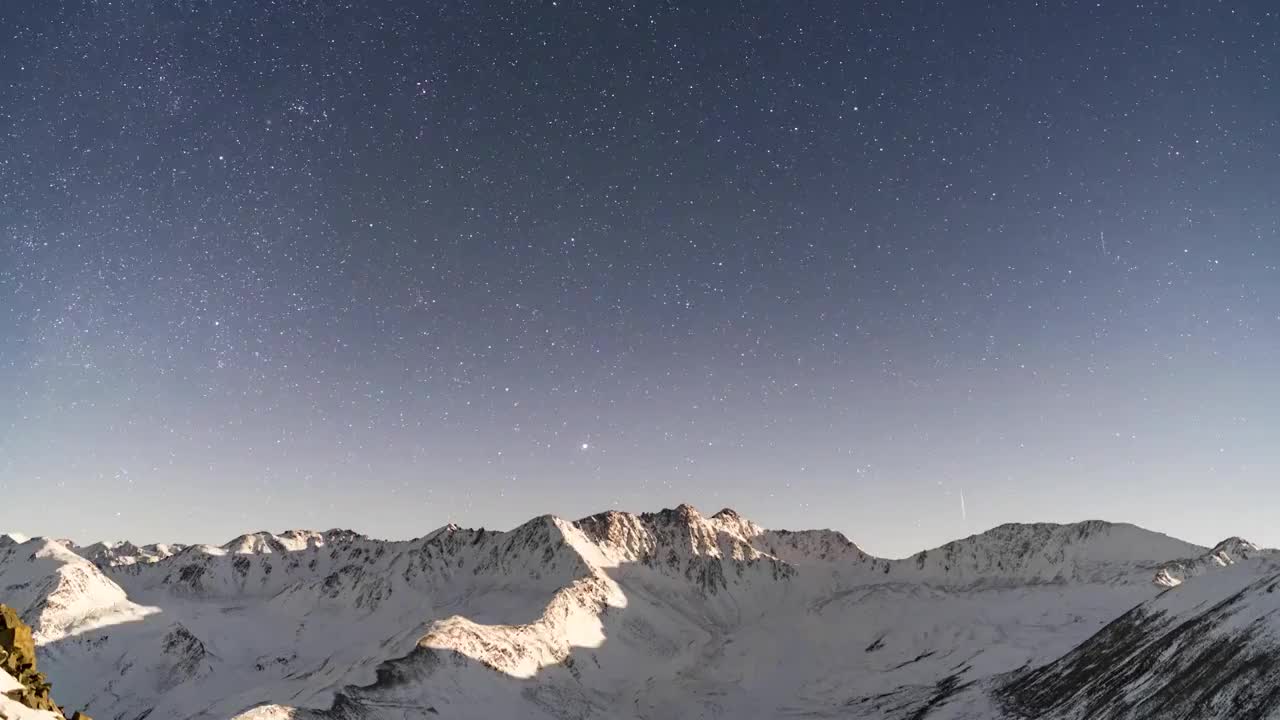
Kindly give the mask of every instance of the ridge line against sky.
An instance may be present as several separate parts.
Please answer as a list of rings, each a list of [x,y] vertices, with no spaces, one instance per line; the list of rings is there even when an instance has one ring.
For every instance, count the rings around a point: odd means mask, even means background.
[[[265,532],[276,535],[292,531],[323,533],[332,530],[350,530],[376,541],[401,542],[423,538],[452,524],[464,529],[486,529],[504,532],[513,530],[528,522],[547,515],[571,522],[605,512],[617,511],[636,515],[674,508],[676,506],[637,511],[613,508],[570,518],[552,513],[536,514],[517,524],[499,528],[483,524],[468,523],[451,520],[417,535],[401,537],[386,537],[351,527],[316,528],[292,527],[270,530],[248,530],[230,535],[221,540],[209,541],[194,540],[187,538],[170,538],[152,541],[140,541],[134,538],[101,538],[84,540],[56,534],[29,534],[18,531],[0,531],[0,535],[7,535],[25,539],[40,537],[72,540],[80,548],[99,542],[129,542],[140,547],[155,544],[206,545],[220,547],[242,536]],[[766,530],[807,531],[831,531],[839,533],[869,555],[882,559],[900,560],[909,559],[922,551],[930,551],[953,542],[984,534],[1003,525],[1039,525],[1071,526],[1092,522],[1102,522],[1110,525],[1129,526],[1154,534],[1178,540],[1202,547],[1207,551],[1224,541],[1239,536],[1230,535],[1207,542],[1159,529],[1122,521],[1093,518],[1070,521],[1005,521],[939,542],[921,546],[908,552],[898,554],[877,552],[847,531],[835,528],[799,527],[777,527],[760,523],[756,518],[739,514],[745,519],[755,523]],[[1275,546],[1263,543],[1256,543],[1259,548],[1270,548]],[[706,518],[711,515],[698,509]],[[1252,538],[1244,537],[1246,541],[1255,542]]]

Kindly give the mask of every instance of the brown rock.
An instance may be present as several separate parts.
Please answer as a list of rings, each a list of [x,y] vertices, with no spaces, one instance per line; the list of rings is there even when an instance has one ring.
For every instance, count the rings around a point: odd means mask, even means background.
[[[6,605],[0,605],[0,647],[6,651],[5,665],[16,669],[28,665],[35,665],[35,648],[30,627],[23,623],[16,611]]]
[[[23,687],[7,692],[6,696],[32,709],[49,711],[61,718],[64,714],[51,698],[50,685],[44,675],[36,669],[35,647],[30,627],[26,625],[12,608],[0,604],[0,668],[12,675]]]

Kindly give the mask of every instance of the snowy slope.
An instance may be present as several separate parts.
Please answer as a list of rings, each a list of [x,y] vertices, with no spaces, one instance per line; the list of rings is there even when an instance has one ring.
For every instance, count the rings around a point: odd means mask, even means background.
[[[136,620],[152,611],[130,602],[124,590],[108,578],[94,565],[70,550],[60,542],[37,538],[18,543],[4,537],[0,542],[0,600],[17,610],[24,620],[33,627],[37,642],[47,643],[92,627]]]
[[[1166,718],[1280,718],[1280,591],[1280,567],[1266,559],[1243,560],[1214,574],[1200,575],[1127,612],[1087,642],[1052,664],[1016,676],[999,688],[998,695],[1008,709],[1023,717],[1074,719],[1105,717],[1120,720],[1156,720]]]
[[[1123,524],[1007,525],[901,560],[875,559],[836,531],[769,531],[727,509],[710,516],[682,506],[655,513],[606,512],[573,522],[542,515],[507,533],[447,526],[416,540],[389,542],[342,530],[246,534],[221,546],[136,547],[124,542],[80,548],[97,566],[54,541],[0,544],[0,596],[27,612],[40,638],[41,666],[58,687],[59,699],[99,717],[232,718],[696,718],[861,717],[1018,717],[1028,706],[1000,684],[1064,658],[1128,611],[1228,572],[1258,573],[1267,554],[1238,542],[1208,549]],[[1171,577],[1187,582],[1165,593]]]

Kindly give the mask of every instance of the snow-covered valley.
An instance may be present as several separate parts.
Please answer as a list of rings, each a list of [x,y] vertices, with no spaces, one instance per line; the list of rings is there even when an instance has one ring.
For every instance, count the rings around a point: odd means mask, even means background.
[[[897,561],[871,557],[837,532],[765,530],[728,509],[710,516],[682,506],[647,515],[609,512],[572,522],[544,515],[505,533],[448,526],[411,541],[380,541],[350,531],[254,533],[220,546],[150,546],[0,538],[0,602],[13,606],[34,629],[40,663],[61,702],[101,718],[313,719],[500,718],[1032,718],[1276,717],[1280,693],[1264,693],[1280,652],[1276,555],[1233,537],[1212,550],[1122,523],[1008,525]]]

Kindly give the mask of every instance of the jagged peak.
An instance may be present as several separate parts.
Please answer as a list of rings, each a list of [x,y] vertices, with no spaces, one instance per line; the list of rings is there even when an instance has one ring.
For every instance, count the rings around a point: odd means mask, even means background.
[[[730,532],[749,543],[766,531],[765,529],[730,508],[725,508],[713,515],[709,521],[719,529]]]
[[[137,552],[140,548],[132,542],[125,540],[118,540],[116,541],[100,541],[78,549],[88,553],[111,551],[130,552]]]
[[[688,523],[696,522],[703,519],[702,515],[693,505],[685,503],[681,503],[673,509],[663,509],[656,515],[665,519],[669,518]]]
[[[445,535],[449,535],[465,530],[454,522],[450,522],[445,525],[438,528],[426,534],[422,539],[425,541]]]
[[[597,541],[615,542],[637,534],[656,531],[669,532],[674,530],[682,534],[703,536],[714,535],[716,531],[723,529],[722,522],[709,520],[691,505],[683,503],[673,508],[665,508],[656,512],[635,514],[616,510],[604,511],[573,522],[573,526]]]
[[[100,542],[78,548],[70,547],[72,551],[89,560],[100,567],[131,565],[140,563],[145,564],[158,562],[182,551],[186,546],[157,543],[138,546],[128,541],[116,541],[112,542]]]
[[[700,513],[692,504],[682,503],[673,508],[665,508],[656,512],[649,512],[632,515],[641,524],[657,527],[680,528],[702,532],[709,531],[713,525],[712,521]]]
[[[1232,536],[1221,541],[1212,548],[1212,553],[1224,552],[1243,555],[1257,552],[1261,549],[1255,544],[1238,536]]]
[[[334,544],[344,544],[368,538],[352,530],[335,528],[324,531],[301,529],[290,529],[277,534],[266,531],[259,531],[242,535],[220,546],[221,550],[234,553],[273,553],[290,552]]]
[[[565,538],[564,530],[569,523],[551,514],[544,514],[535,517],[506,532],[489,530],[485,528],[465,528],[451,522],[432,531],[415,542],[419,543],[424,548],[432,546],[439,548],[455,550],[460,546],[476,544],[491,538],[505,538],[508,547],[513,548],[517,545],[528,547],[560,541]]]
[[[531,519],[504,534],[508,539],[508,543],[512,545],[522,542],[526,545],[550,542],[564,539],[563,525],[564,521],[551,514],[542,514]]]
[[[644,531],[643,524],[637,515],[615,510],[609,510],[576,520],[573,526],[594,541],[609,545],[631,544],[637,536]]]
[[[611,511],[588,517],[575,523],[575,527],[604,547],[607,554],[621,553],[622,557],[643,557],[662,549],[665,553],[675,549],[679,557],[753,559],[765,554],[751,540],[765,531],[732,511],[718,513],[710,518],[705,517],[692,505],[683,503],[673,508],[667,508],[654,513],[633,514]]]
[[[267,531],[257,531],[240,535],[221,545],[221,549],[231,552],[243,552],[250,551],[250,548],[278,546],[278,541],[273,534]]]
[[[512,529],[510,532],[515,533],[526,532],[531,530],[552,527],[558,528],[562,520],[556,516],[548,513],[544,513],[536,516]]]
[[[612,509],[603,511],[580,519],[578,522],[606,520],[617,520],[625,518],[636,518],[636,514]]]
[[[422,549],[430,553],[438,552],[448,554],[458,551],[462,547],[472,545],[480,542],[490,535],[498,534],[482,528],[476,529],[464,528],[452,522],[432,531],[415,542]]]
[[[686,547],[695,555],[745,557],[768,555],[784,562],[800,564],[849,560],[862,561],[868,557],[842,534],[831,530],[802,531],[766,530],[731,508],[724,508],[709,517],[704,516],[692,505],[685,503],[658,512],[635,514],[611,510],[586,517],[573,523],[585,535],[606,548],[624,549],[625,554],[639,555],[656,550],[659,546],[672,544]]]
[[[1261,549],[1254,544],[1237,536],[1224,539],[1206,552],[1196,556],[1174,560],[1164,564],[1157,570],[1152,580],[1155,585],[1167,588],[1177,587],[1189,578],[1231,566],[1240,561],[1249,560],[1269,552]]]

